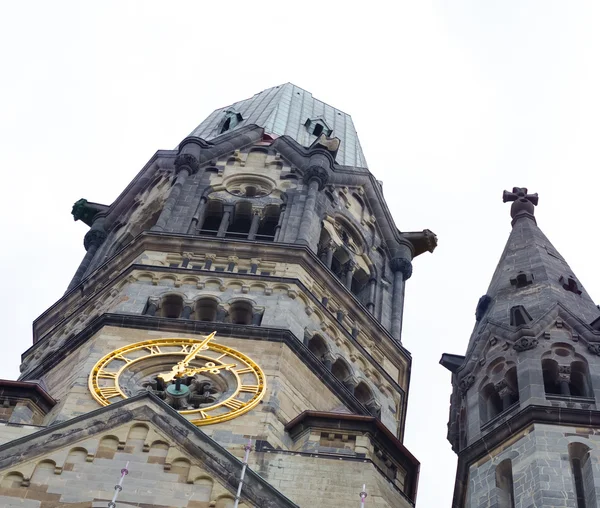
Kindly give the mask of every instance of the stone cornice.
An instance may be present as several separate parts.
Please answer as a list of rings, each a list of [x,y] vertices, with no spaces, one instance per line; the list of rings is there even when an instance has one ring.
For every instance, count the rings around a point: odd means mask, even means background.
[[[286,425],[285,429],[294,439],[307,429],[314,428],[332,430],[338,433],[355,432],[367,435],[378,444],[380,448],[393,457],[407,472],[407,484],[406,493],[402,493],[412,502],[416,502],[418,479],[420,468],[420,463],[401,442],[389,430],[381,421],[374,417],[353,414],[311,411],[304,411]]]
[[[470,465],[480,460],[503,443],[534,424],[541,424],[567,426],[600,428],[600,410],[588,410],[549,406],[529,405],[500,424],[484,436],[459,452],[458,457],[458,464],[452,508],[460,508],[464,506],[467,490]]]
[[[24,399],[28,399],[32,401],[46,413],[53,407],[56,405],[56,400],[53,398],[37,383],[22,381],[17,381],[0,379],[0,397],[5,398]]]
[[[260,340],[272,342],[280,342],[286,344],[306,366],[314,372],[320,379],[350,410],[363,415],[370,415],[368,409],[355,397],[353,393],[340,382],[310,350],[288,330],[284,329],[246,325],[164,318],[144,315],[116,314],[103,314],[90,323],[84,330],[68,339],[57,349],[44,358],[42,362],[31,370],[27,370],[22,376],[22,381],[39,378],[61,362],[102,328],[107,326],[189,334],[206,335],[215,330],[218,337],[246,338],[250,340]],[[401,394],[404,404],[406,399],[401,388],[396,385]]]
[[[208,471],[235,492],[242,467],[241,461],[188,421],[156,396],[146,393],[115,403],[9,442],[0,446],[0,470],[12,467],[21,462],[33,459],[62,447],[70,446],[75,441],[105,433],[121,425],[136,421],[148,421],[158,428],[183,450],[199,460]],[[251,469],[247,469],[244,485],[244,495],[253,505],[268,508],[299,508],[295,504]]]

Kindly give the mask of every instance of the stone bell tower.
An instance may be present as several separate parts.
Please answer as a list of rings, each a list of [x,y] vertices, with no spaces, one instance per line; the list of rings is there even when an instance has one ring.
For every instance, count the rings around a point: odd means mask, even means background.
[[[444,354],[440,363],[452,372],[452,392],[448,438],[459,457],[453,506],[457,508],[512,508],[551,507],[598,508],[600,496],[600,412],[597,408],[600,398],[600,312],[566,262],[538,227],[534,214],[539,197],[523,188],[514,188],[512,192],[504,191],[504,201],[511,201],[512,230],[486,294],[480,298],[476,312],[476,322],[465,356]]]
[[[34,345],[24,353],[19,382],[3,382],[6,426],[0,429],[0,506],[12,506],[26,498],[37,506],[106,506],[122,466],[129,461],[129,474],[119,495],[119,506],[223,508],[234,507],[248,439],[252,444],[239,505],[249,507],[335,507],[355,504],[365,483],[370,506],[407,507],[415,505],[419,463],[403,445],[411,358],[401,341],[403,300],[414,257],[436,248],[436,236],[429,231],[399,232],[386,205],[381,184],[369,172],[351,117],[288,82],[214,112],[173,150],[159,150],[110,206],[78,200],[72,215],[90,227],[84,239],[86,253],[64,296],[34,322]]]

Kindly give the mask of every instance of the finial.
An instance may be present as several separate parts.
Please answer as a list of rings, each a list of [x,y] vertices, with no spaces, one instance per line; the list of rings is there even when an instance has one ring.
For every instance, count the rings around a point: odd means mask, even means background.
[[[526,217],[531,218],[535,223],[534,210],[534,206],[537,206],[538,202],[538,194],[528,194],[528,189],[524,188],[514,187],[511,193],[505,190],[503,193],[503,202],[513,201],[511,208],[511,217],[513,218],[512,225],[516,222],[517,218]]]

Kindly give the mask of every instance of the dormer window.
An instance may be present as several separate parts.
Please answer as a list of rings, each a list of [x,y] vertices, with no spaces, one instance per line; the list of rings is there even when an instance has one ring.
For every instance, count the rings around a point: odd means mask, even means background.
[[[219,127],[219,134],[224,133],[232,129],[242,121],[243,121],[242,115],[234,110],[229,109],[225,111],[224,116],[221,121]]]
[[[309,133],[314,136],[318,137],[324,134],[328,137],[330,137],[333,131],[327,124],[324,119],[320,118],[308,118],[305,123],[305,127]]]

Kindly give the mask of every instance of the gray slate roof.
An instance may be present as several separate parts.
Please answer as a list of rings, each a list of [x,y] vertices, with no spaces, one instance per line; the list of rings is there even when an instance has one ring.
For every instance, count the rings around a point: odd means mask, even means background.
[[[598,309],[563,257],[558,252],[537,225],[533,217],[524,216],[517,218],[486,294],[493,299],[485,317],[508,326],[510,318],[510,308],[517,305],[523,305],[534,321],[539,318],[559,303],[588,324],[599,316]],[[510,281],[520,272],[534,277],[532,283],[519,288]],[[566,290],[564,286],[570,276],[576,281],[581,294]]]
[[[266,133],[278,136],[286,135],[291,137],[303,146],[309,147],[317,138],[304,126],[308,119],[321,119],[333,131],[331,136],[340,138],[341,142],[335,161],[340,165],[367,168],[367,164],[351,116],[314,98],[311,93],[290,83],[288,83],[262,91],[250,98],[216,110],[197,127],[190,135],[209,140],[218,136],[223,121],[228,111],[240,114],[243,119],[230,130],[234,130],[245,125],[255,124],[265,129]]]

